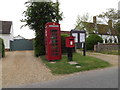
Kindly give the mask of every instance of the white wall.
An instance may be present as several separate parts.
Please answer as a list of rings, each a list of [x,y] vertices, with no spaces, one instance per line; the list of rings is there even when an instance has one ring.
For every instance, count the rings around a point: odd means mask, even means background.
[[[99,37],[100,35],[103,39],[103,43],[105,43],[105,39],[107,39],[109,41],[110,38],[112,38],[112,43],[116,43],[114,42],[116,38],[117,42],[118,42],[118,40],[117,36],[104,35],[101,36],[100,34]]]
[[[14,35],[13,29],[13,25],[11,25],[10,36],[10,40],[14,41],[13,40],[13,33]]]
[[[10,47],[10,35],[8,34],[3,34],[5,35],[0,34],[0,36],[4,41],[5,49],[9,49]]]

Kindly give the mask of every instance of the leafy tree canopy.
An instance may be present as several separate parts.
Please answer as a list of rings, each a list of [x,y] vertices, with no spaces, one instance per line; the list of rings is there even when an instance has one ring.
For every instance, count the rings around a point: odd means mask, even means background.
[[[24,3],[28,6],[26,6],[27,8],[27,10],[23,12],[23,14],[25,17],[26,18],[21,20],[22,22],[26,22],[27,23],[23,26],[28,26],[31,28],[29,29],[38,30],[42,29],[46,22],[56,22],[58,20],[62,20],[62,13],[58,14],[59,10],[57,7],[57,3],[53,3],[52,1],[48,2],[30,2],[32,3],[28,2]],[[59,3],[58,4],[59,6]]]
[[[91,17],[90,17],[89,13],[86,13],[81,16],[79,15],[78,14],[75,26],[75,29],[84,30],[83,22],[87,22],[91,21]]]
[[[25,4],[27,8],[26,11],[23,12],[23,14],[25,18],[26,19],[22,19],[21,22],[25,22],[26,24],[22,26],[29,26],[29,28],[35,31],[35,35],[36,35],[34,42],[35,56],[37,56],[37,57],[41,55],[44,55],[45,53],[45,44],[44,40],[45,28],[45,24],[48,22],[59,22],[59,20],[62,20],[62,13],[59,12],[59,2],[54,3],[50,0],[48,1],[50,2],[46,2],[46,0],[41,0],[45,2],[26,2]]]
[[[110,9],[106,9],[106,11],[101,13],[102,14],[97,15],[99,19],[100,18],[105,22],[103,23],[108,23],[108,20],[112,20],[114,25],[117,21],[118,17],[118,11],[117,10],[113,8],[108,8]]]

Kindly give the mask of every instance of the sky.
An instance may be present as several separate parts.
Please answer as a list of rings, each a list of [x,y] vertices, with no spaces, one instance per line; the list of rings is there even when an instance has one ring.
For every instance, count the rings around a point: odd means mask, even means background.
[[[119,9],[118,8],[118,3],[120,0],[59,0],[60,4],[60,9],[63,13],[64,18],[62,19],[64,20],[60,21],[61,29],[63,31],[71,31],[69,30],[74,29],[76,23],[77,17],[78,15],[82,16],[83,14],[88,13],[91,15],[89,16],[94,16],[106,11],[106,9],[111,8]],[[34,38],[34,31],[29,29],[29,27],[23,27],[21,30],[20,27],[25,23],[23,23],[19,21],[25,17],[22,14],[24,10],[25,12],[26,8],[24,4],[24,3],[29,0],[1,0],[0,3],[0,20],[5,21],[12,21],[13,23],[14,36],[20,35],[26,38],[27,39]],[[55,1],[57,0],[53,0],[51,1]]]

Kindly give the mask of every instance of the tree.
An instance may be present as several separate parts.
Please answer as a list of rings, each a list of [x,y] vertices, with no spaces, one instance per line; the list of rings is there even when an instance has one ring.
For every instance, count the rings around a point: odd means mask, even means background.
[[[104,22],[104,23],[108,24],[108,21],[111,20],[113,21],[113,25],[115,25],[117,21],[118,17],[118,11],[117,10],[113,8],[110,8],[105,11],[107,12],[102,12],[101,14],[97,15],[99,19],[100,17]]]
[[[108,8],[106,12],[102,12],[102,14],[97,15],[98,16],[98,18],[101,18],[104,21],[104,23],[108,24],[109,25],[109,20],[112,20],[112,23],[113,25],[112,26],[109,26],[111,28],[113,27],[113,28],[116,28],[117,22],[118,21],[118,10],[114,9],[114,8],[109,8],[109,9]],[[118,29],[115,29],[115,32],[118,32]],[[111,31],[108,32],[111,33]],[[114,39],[115,39],[115,36]],[[118,38],[120,38],[118,37]],[[118,34],[118,33],[117,33]],[[117,36],[118,36],[118,35]]]
[[[99,43],[97,42],[103,43],[103,39],[99,36],[96,34],[91,34],[87,37],[86,42],[86,50],[94,50],[94,45],[97,44]]]
[[[84,15],[83,13],[83,16],[78,15],[77,18],[76,24],[75,25],[75,29],[81,30],[85,30],[84,29],[83,23],[89,21],[91,21],[91,17],[90,17],[89,13],[85,13]]]
[[[26,24],[22,26],[29,26],[30,28],[31,29],[35,31],[35,38],[34,42],[35,44],[34,43],[35,52],[35,56],[37,56],[37,57],[41,55],[44,55],[45,53],[45,45],[44,40],[45,28],[45,24],[48,22],[59,22],[59,20],[62,20],[62,13],[59,13],[59,6],[58,8],[59,3],[57,2],[58,3],[54,3],[51,1],[47,2],[28,2],[24,3],[27,5],[26,8],[27,6],[27,10],[23,12],[23,14],[25,17],[26,18],[21,20],[21,21],[26,23]]]

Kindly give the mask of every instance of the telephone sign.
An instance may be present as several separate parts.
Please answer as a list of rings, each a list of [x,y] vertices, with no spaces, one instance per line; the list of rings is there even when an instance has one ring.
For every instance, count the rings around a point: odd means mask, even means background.
[[[53,22],[50,22],[46,23],[45,27],[46,25],[45,30],[45,41],[46,55],[46,59],[49,60],[57,60],[61,59],[61,45],[60,30],[60,24]]]
[[[59,27],[59,25],[49,25],[49,27]]]

